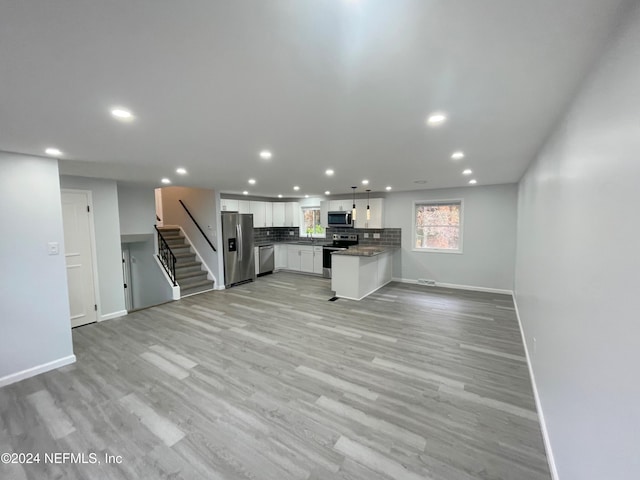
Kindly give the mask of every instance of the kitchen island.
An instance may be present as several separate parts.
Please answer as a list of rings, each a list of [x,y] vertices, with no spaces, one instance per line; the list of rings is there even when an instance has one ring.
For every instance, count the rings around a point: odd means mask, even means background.
[[[355,300],[360,300],[392,281],[392,260],[393,254],[397,247],[370,246],[355,246],[348,249],[332,253],[332,276],[331,287],[337,297]]]

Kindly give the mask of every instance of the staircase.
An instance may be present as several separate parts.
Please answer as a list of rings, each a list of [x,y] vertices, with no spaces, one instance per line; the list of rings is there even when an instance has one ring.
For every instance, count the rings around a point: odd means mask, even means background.
[[[176,227],[158,227],[158,229],[176,257],[176,280],[180,288],[181,297],[183,297],[197,293],[212,290],[215,283],[207,278],[207,271],[202,270],[202,264],[190,250],[190,245],[182,234],[180,229]]]

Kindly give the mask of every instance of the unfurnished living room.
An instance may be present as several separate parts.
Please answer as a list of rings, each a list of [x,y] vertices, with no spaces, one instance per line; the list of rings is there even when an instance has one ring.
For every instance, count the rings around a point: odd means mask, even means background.
[[[640,2],[636,0],[487,0],[259,0],[60,2],[2,0],[0,6],[0,235],[0,479],[443,480],[635,480],[640,478],[640,323],[640,255],[634,254],[640,145]]]

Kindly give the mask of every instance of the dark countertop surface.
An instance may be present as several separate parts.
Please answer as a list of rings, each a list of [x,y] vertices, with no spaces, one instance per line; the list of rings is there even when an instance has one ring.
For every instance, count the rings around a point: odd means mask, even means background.
[[[337,251],[332,253],[332,255],[355,256],[363,256],[367,257],[374,256],[384,253],[388,252],[392,252],[400,247],[394,246],[359,246],[350,247],[349,249]]]

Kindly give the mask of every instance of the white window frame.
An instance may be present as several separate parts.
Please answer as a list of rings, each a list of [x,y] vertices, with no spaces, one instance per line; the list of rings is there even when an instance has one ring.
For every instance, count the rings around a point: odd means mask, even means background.
[[[304,206],[300,206],[299,213],[300,217],[299,236],[302,237],[307,237],[306,227],[304,223],[304,211],[309,209],[314,210],[321,210],[321,206],[309,205]],[[325,231],[321,234],[314,234],[316,233],[311,234],[311,238],[326,238],[326,227],[324,227]]]
[[[412,251],[416,252],[429,253],[463,254],[464,220],[464,199],[460,198],[456,198],[454,199],[437,199],[417,200],[413,202],[411,216],[412,214],[412,235],[411,239]],[[459,248],[454,250],[453,249],[431,248],[419,248],[415,247],[417,230],[416,225],[416,212],[417,206],[428,205],[443,205],[452,204],[454,203],[458,203],[460,204],[459,243]]]

